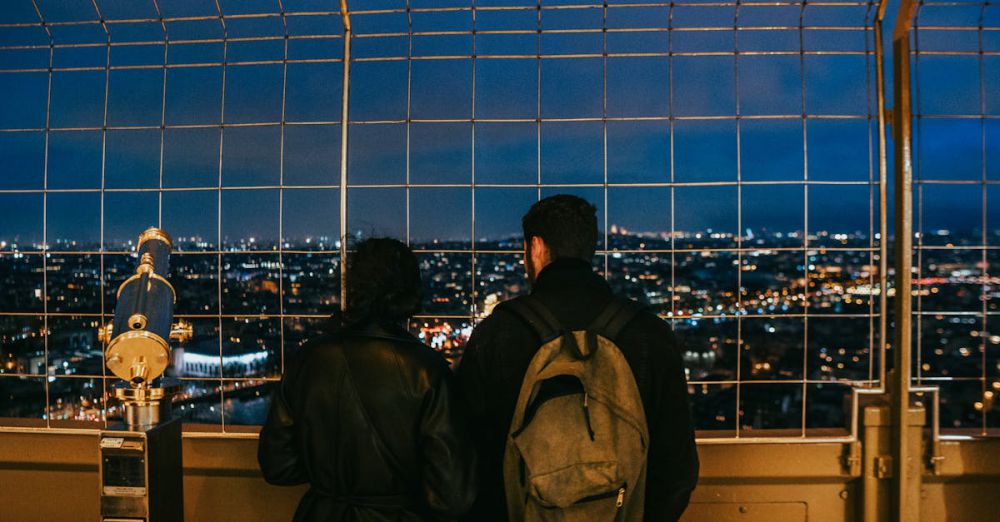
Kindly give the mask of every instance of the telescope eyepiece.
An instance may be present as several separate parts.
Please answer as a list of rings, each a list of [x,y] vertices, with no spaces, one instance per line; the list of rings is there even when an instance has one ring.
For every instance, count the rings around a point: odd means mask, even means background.
[[[137,313],[132,315],[129,319],[129,324],[132,330],[138,330],[145,329],[148,323],[148,319],[145,315]]]

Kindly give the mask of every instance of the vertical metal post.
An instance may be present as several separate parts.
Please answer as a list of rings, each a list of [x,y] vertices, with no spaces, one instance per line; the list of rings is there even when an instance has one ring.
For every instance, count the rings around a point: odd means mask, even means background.
[[[218,315],[216,323],[219,334],[217,341],[218,347],[218,359],[219,367],[216,382],[220,389],[218,406],[220,410],[220,421],[224,433],[226,428],[226,416],[223,415],[226,395],[223,378],[223,335],[220,334],[226,330],[223,319],[223,284],[224,280],[222,257],[224,249],[223,244],[223,171],[224,151],[226,132],[226,98],[229,69],[228,60],[230,50],[227,25],[219,0],[214,1],[223,35],[223,59],[220,97],[219,138],[218,151],[216,203],[217,207],[216,224],[217,241],[216,264],[216,304]]]
[[[349,116],[349,79],[350,75],[351,27],[348,9],[347,0],[340,0],[340,7],[344,30],[344,42],[342,64],[342,113],[341,122],[340,181],[339,186],[340,234],[340,306],[342,311],[346,309],[347,291],[347,270],[346,266],[347,252],[347,195],[348,173],[348,138]]]
[[[879,389],[886,389],[886,364],[888,300],[887,301],[888,287],[888,191],[886,117],[886,109],[885,91],[883,23],[889,0],[881,0],[879,5],[874,23],[876,74],[877,119],[879,194],[879,281]]]
[[[895,281],[896,295],[894,311],[895,318],[894,373],[891,388],[893,475],[893,520],[919,520],[919,506],[920,454],[914,451],[911,443],[910,406],[912,283],[912,164],[911,121],[910,34],[916,5],[913,0],[901,0],[893,36],[894,62],[894,92],[893,125],[895,171]]]
[[[43,293],[42,308],[43,312],[42,321],[44,335],[42,337],[44,360],[47,369],[49,358],[49,310],[48,253],[50,249],[47,225],[48,225],[49,186],[48,182],[51,122],[53,71],[55,43],[50,28],[46,25],[46,21],[39,8],[36,0],[32,0],[32,5],[49,40],[49,47],[46,104],[44,135],[43,185],[42,202],[42,285]],[[48,406],[50,402],[50,388],[48,378],[44,382],[45,406],[45,427],[51,427],[51,417],[48,413]],[[40,373],[35,367],[28,373]]]
[[[106,177],[107,170],[108,112],[110,91],[111,61],[111,35],[100,9],[95,0],[91,2],[106,36],[104,92],[104,97],[101,138],[101,176],[100,199],[100,218],[99,231],[100,235],[99,256],[99,268],[101,274],[106,274],[105,255],[107,248],[105,233],[105,226],[106,190],[107,186]],[[106,277],[102,277],[99,285],[100,291],[100,306],[102,322],[106,313],[105,292]],[[101,368],[103,381],[107,383],[107,367],[105,363]],[[107,423],[106,409],[103,416],[103,422]],[[108,392],[101,392],[104,397],[108,396]],[[49,409],[48,403],[46,409],[47,413]]]

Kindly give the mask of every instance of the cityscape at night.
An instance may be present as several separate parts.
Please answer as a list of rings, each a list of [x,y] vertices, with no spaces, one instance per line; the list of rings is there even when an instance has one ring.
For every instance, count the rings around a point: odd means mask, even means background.
[[[783,429],[844,427],[845,401],[851,384],[871,385],[878,377],[878,250],[863,233],[811,234],[809,243],[823,246],[804,248],[800,232],[740,236],[741,250],[727,250],[736,239],[725,233],[634,233],[613,224],[607,235],[609,250],[595,259],[595,269],[605,275],[615,290],[647,304],[672,325],[682,347],[696,423],[701,430]],[[283,362],[311,337],[322,335],[339,303],[339,258],[322,239],[283,245],[282,252],[246,252],[247,243],[220,253],[199,251],[199,239],[181,240],[170,274],[178,293],[176,315],[193,325],[194,339],[175,348],[169,375],[183,380],[175,411],[194,424],[256,425],[262,423],[271,390],[281,375]],[[10,249],[0,254],[0,282],[8,314],[0,317],[0,374],[0,388],[6,399],[0,416],[91,423],[121,414],[114,401],[105,403],[105,388],[117,380],[104,370],[103,350],[97,336],[102,310],[113,310],[116,286],[134,270],[134,255],[24,252]],[[997,414],[992,389],[982,390],[981,364],[1000,370],[1000,335],[993,335],[977,318],[956,312],[984,303],[995,313],[995,278],[985,279],[979,269],[982,250],[958,248],[939,258],[933,250],[923,252],[923,266],[914,285],[920,297],[918,377],[931,384],[940,379],[950,391],[941,404],[944,427],[976,427],[985,408],[992,420]],[[425,285],[423,312],[410,321],[410,330],[456,365],[473,326],[498,303],[528,291],[518,237],[498,241],[479,241],[471,251],[467,242],[415,244]],[[43,316],[43,283],[49,291],[47,328]],[[958,245],[979,239],[957,235],[950,240]],[[805,394],[805,419],[798,414]],[[1000,392],[1000,383],[985,383]]]

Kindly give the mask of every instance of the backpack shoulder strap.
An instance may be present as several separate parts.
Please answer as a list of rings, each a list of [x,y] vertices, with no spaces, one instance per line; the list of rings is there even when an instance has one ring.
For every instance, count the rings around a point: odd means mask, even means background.
[[[602,312],[595,320],[588,329],[588,333],[596,333],[617,344],[618,337],[627,325],[641,312],[648,307],[630,299],[615,296]],[[648,350],[642,349],[636,353],[636,359],[632,368],[641,397],[647,387],[650,377],[647,362]]]
[[[616,341],[617,337],[633,318],[647,307],[630,299],[617,297],[613,297],[610,302],[591,324],[586,331],[597,333],[612,341]]]
[[[562,335],[564,330],[556,317],[536,298],[530,295],[525,295],[503,303],[500,307],[509,311],[526,323],[540,338],[543,343],[550,341]]]

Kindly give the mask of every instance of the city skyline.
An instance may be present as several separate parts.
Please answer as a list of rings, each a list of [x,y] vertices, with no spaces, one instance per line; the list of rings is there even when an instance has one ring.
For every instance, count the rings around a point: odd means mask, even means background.
[[[875,354],[878,288],[874,287],[874,251],[868,248],[803,249],[747,251],[740,266],[734,254],[710,249],[661,253],[627,249],[609,257],[607,275],[615,290],[648,303],[672,323],[681,340],[699,429],[803,427],[774,413],[802,401],[801,385],[811,390],[807,419],[810,427],[836,426],[844,420],[839,401],[849,382],[869,382],[879,374]],[[269,387],[280,375],[281,360],[309,337],[320,334],[324,319],[337,308],[339,273],[336,253],[287,254],[279,265],[277,254],[239,254],[245,261],[232,264],[224,260],[221,301],[216,296],[215,267],[216,255],[174,255],[171,279],[178,290],[177,316],[193,323],[196,338],[176,352],[186,390],[177,403],[179,412],[192,422],[220,423],[225,408],[232,424],[261,422]],[[30,313],[6,318],[4,345],[23,347],[5,355],[6,374],[29,376],[25,385],[45,379],[80,398],[71,400],[62,390],[51,394],[47,415],[73,420],[103,419],[98,378],[103,375],[102,350],[96,342],[96,326],[101,322],[100,277],[80,279],[81,274],[99,274],[99,263],[74,264],[71,260],[101,257],[97,255],[54,254],[49,260],[49,351],[46,359],[35,328],[42,326]],[[430,252],[421,255],[425,300],[423,314],[411,322],[411,330],[452,360],[458,359],[473,322],[496,303],[528,290],[519,254],[477,254],[475,289],[468,273],[469,254]],[[924,353],[923,374],[931,383],[942,377],[959,386],[974,368],[976,349],[960,332],[975,325],[949,323],[945,315],[926,333],[947,343],[940,354]],[[967,306],[968,286],[981,284],[977,275],[964,272],[962,259],[935,267],[923,280],[931,308],[953,309]],[[29,293],[27,274],[41,267],[32,264],[7,266],[5,301],[26,312],[40,307],[8,296]],[[105,310],[113,309],[113,290],[135,265],[132,256],[105,255]],[[944,421],[966,426],[977,396],[973,391],[952,394],[966,399],[944,412]],[[736,414],[734,392],[737,385],[760,391],[754,416],[745,418]],[[620,233],[621,242],[646,242],[650,238]],[[812,266],[802,266],[803,255],[811,255]],[[29,336],[10,344],[14,332]],[[665,263],[661,255],[672,255],[674,263]],[[801,373],[807,356],[809,372]],[[215,369],[203,366],[214,359]],[[808,327],[810,342],[803,344]]]

